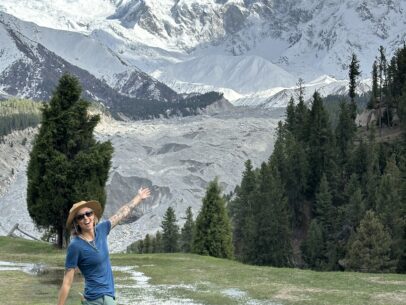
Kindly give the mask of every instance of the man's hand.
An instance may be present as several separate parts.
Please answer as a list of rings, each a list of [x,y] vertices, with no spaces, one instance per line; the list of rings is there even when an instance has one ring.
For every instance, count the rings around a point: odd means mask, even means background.
[[[147,198],[150,197],[150,192],[149,188],[145,188],[141,187],[138,191],[138,195],[142,201],[143,200]]]

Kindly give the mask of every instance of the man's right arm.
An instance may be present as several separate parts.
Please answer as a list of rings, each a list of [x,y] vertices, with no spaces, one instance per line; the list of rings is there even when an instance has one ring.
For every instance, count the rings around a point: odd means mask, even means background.
[[[65,271],[65,275],[64,276],[62,285],[59,292],[58,301],[57,305],[64,305],[69,294],[69,292],[73,282],[75,270],[74,268],[70,268]]]

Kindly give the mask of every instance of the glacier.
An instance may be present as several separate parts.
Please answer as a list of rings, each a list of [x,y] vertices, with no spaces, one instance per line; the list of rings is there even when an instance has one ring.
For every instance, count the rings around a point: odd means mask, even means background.
[[[190,205],[196,218],[206,187],[210,181],[217,178],[224,193],[228,194],[240,183],[245,161],[250,158],[256,167],[268,159],[273,149],[274,137],[278,121],[284,118],[284,109],[274,108],[270,110],[241,107],[227,111],[190,117],[130,122],[117,121],[107,116],[103,116],[95,131],[96,138],[101,141],[111,140],[114,148],[112,165],[106,187],[107,201],[104,214],[105,218],[109,217],[122,205],[130,200],[140,186],[151,187],[152,196],[135,210],[129,219],[111,232],[109,239],[111,252],[123,252],[130,243],[148,234],[154,234],[160,227],[164,213],[169,206],[175,209],[179,225],[183,224],[186,208]],[[42,231],[36,229],[29,216],[26,206],[26,189],[27,185],[26,170],[29,156],[30,146],[20,144],[24,137],[32,141],[35,131],[31,129],[15,132],[7,137],[5,143],[0,143],[0,168],[1,182],[0,206],[4,209],[0,216],[0,235],[5,235],[16,223],[20,223],[20,228],[40,238]]]

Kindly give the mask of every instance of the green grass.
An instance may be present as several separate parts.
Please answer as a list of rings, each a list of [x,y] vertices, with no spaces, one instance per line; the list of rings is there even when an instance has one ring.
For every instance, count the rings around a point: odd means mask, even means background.
[[[218,305],[246,304],[246,300],[253,300],[262,305],[270,301],[285,305],[295,304],[308,305],[350,304],[355,305],[389,305],[406,304],[406,275],[398,274],[374,274],[343,272],[318,272],[306,270],[252,266],[240,264],[238,262],[188,254],[113,254],[111,258],[114,266],[136,266],[135,268],[151,278],[149,284],[164,288],[156,290],[156,294],[162,299],[165,293],[173,297],[190,299],[197,303]],[[0,241],[0,260],[26,262],[44,263],[56,270],[36,277],[19,271],[0,271],[0,294],[9,296],[11,301],[6,304],[55,304],[60,283],[63,275],[64,251],[58,250],[48,244],[2,237]],[[78,293],[82,288],[83,283],[79,279],[73,286],[68,304],[78,304]],[[128,284],[133,280],[121,272],[115,272],[116,283]],[[238,299],[226,293],[230,291],[245,292],[246,299]],[[143,294],[142,289],[133,294],[138,296]]]

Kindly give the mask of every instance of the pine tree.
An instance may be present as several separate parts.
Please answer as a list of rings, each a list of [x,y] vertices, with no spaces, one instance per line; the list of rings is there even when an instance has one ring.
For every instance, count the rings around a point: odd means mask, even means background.
[[[309,230],[308,231],[306,240],[303,242],[302,247],[303,258],[310,268],[321,269],[324,263],[325,259],[324,255],[326,250],[325,247],[325,242],[324,233],[322,227],[316,219],[313,219],[310,224]]]
[[[355,102],[356,93],[357,79],[360,75],[360,67],[359,62],[355,53],[352,54],[351,62],[349,68],[349,96],[351,100],[350,109],[350,115],[353,121],[356,117],[356,112],[357,108]]]
[[[285,186],[286,193],[292,217],[292,224],[294,228],[296,228],[302,225],[304,221],[304,206],[305,196],[307,189],[309,166],[305,149],[301,143],[290,133],[287,133],[285,139],[285,153],[286,157],[285,166],[285,171],[286,175],[281,182],[286,185]]]
[[[286,110],[286,118],[285,123],[286,121],[286,127],[290,132],[294,132],[296,128],[295,122],[296,124],[295,112],[295,108],[294,101],[293,97],[291,97],[288,103]]]
[[[352,111],[349,107],[346,102],[342,101],[340,104],[340,110],[338,123],[335,132],[337,149],[338,149],[339,160],[340,167],[344,170],[345,165],[349,158],[350,154],[350,150],[352,146],[352,142],[354,138],[356,130],[356,126],[353,118],[351,112]]]
[[[402,244],[403,246],[405,235],[405,217],[404,202],[402,202],[401,187],[402,187],[401,174],[393,156],[388,160],[383,177],[381,177],[377,193],[376,210],[381,222],[387,229],[392,239],[392,243],[391,247],[392,251],[392,259],[399,261],[403,253]]]
[[[104,208],[106,197],[104,186],[107,180],[113,148],[110,142],[100,143],[93,138],[93,131],[99,120],[99,116],[89,116],[87,111],[89,103],[80,99],[81,89],[78,79],[65,73],[61,78],[49,105],[44,105],[42,124],[31,151],[27,174],[28,181],[27,194],[27,203],[29,214],[37,226],[43,228],[50,228],[57,232],[57,243],[60,248],[67,242],[70,234],[66,230],[65,224],[71,206],[76,202],[83,200],[98,200]]]
[[[195,223],[193,219],[193,215],[191,207],[189,206],[186,211],[186,220],[181,230],[180,243],[181,247],[180,245],[182,251],[188,253],[192,252],[195,232]]]
[[[308,142],[307,141],[309,135],[308,132],[309,114],[310,116],[309,110],[305,104],[304,99],[304,93],[303,80],[299,78],[298,88],[299,86],[299,95],[298,97],[299,101],[295,109],[295,129],[294,133],[293,133],[297,140],[304,142]]]
[[[320,224],[323,229],[327,234],[332,234],[334,227],[334,222],[335,216],[334,207],[332,204],[332,196],[330,192],[328,182],[325,174],[323,174],[320,183],[318,191],[316,194],[316,198],[315,203],[313,207],[313,212],[315,216],[318,220]]]
[[[387,63],[384,46],[380,46],[379,50],[378,65],[378,85],[379,107],[379,121],[380,135],[382,135],[382,121],[383,115],[382,110],[382,106],[386,105],[387,107],[387,98],[386,94],[387,84]],[[388,108],[387,111],[385,112],[388,112]]]
[[[217,179],[209,183],[200,213],[198,215],[196,221],[196,232],[193,249],[195,253],[200,254],[223,258],[231,258],[233,253],[231,226],[226,212],[224,199],[220,195],[221,192],[218,184]]]
[[[159,253],[163,252],[162,237],[162,235],[160,231],[158,230],[156,233],[154,240],[153,238],[152,248],[152,252],[155,253]]]
[[[378,154],[377,150],[377,145],[375,142],[375,133],[373,127],[370,131],[368,147],[367,162],[367,169],[365,177],[365,184],[361,180],[361,187],[364,187],[363,192],[366,196],[366,210],[374,210],[376,206],[377,192],[379,181],[381,174],[379,166]]]
[[[276,168],[263,163],[260,172],[260,185],[258,195],[257,194],[255,217],[256,223],[255,236],[252,255],[250,262],[255,264],[264,265],[269,265],[281,267],[290,265],[292,253],[291,244],[291,234],[288,210],[288,205],[279,176],[278,172]]]
[[[376,60],[375,60],[373,64],[372,71],[372,89],[371,98],[369,102],[367,107],[370,109],[375,109],[377,102],[379,94],[378,85],[378,64]]]
[[[402,129],[403,132],[404,142],[406,142],[406,87],[405,85],[401,95],[398,100],[398,113],[400,120],[400,125]]]
[[[323,172],[331,179],[335,176],[334,152],[335,146],[329,120],[328,114],[323,105],[322,99],[317,91],[313,94],[313,101],[309,119],[309,171],[310,175],[308,180],[309,184],[308,192],[313,195],[321,179]]]
[[[356,174],[353,174],[350,179],[346,187],[345,193],[348,204],[347,205],[347,210],[345,214],[346,215],[347,223],[353,230],[358,226],[365,212],[365,202]]]
[[[146,234],[145,238],[144,239],[144,243],[143,241],[144,246],[143,253],[151,253],[152,251],[152,243],[151,238],[149,234]]]
[[[179,228],[177,224],[177,221],[174,209],[172,207],[168,207],[163,218],[162,222],[161,227],[163,231],[162,236],[162,248],[163,252],[168,253],[173,253],[178,251],[179,247]]]
[[[354,236],[352,241],[350,244],[346,260],[347,269],[356,271],[367,272],[392,272],[394,269],[394,262],[390,260],[390,249],[392,241],[388,232],[384,228],[382,224],[372,211],[368,211],[362,221]]]
[[[236,191],[236,195],[235,200],[231,201],[229,209],[232,221],[233,235],[232,242],[233,240],[234,251],[236,258],[242,261],[246,261],[252,250],[252,245],[254,233],[254,194],[256,187],[256,180],[251,161],[247,160],[245,163],[245,171],[244,171],[240,187]]]

